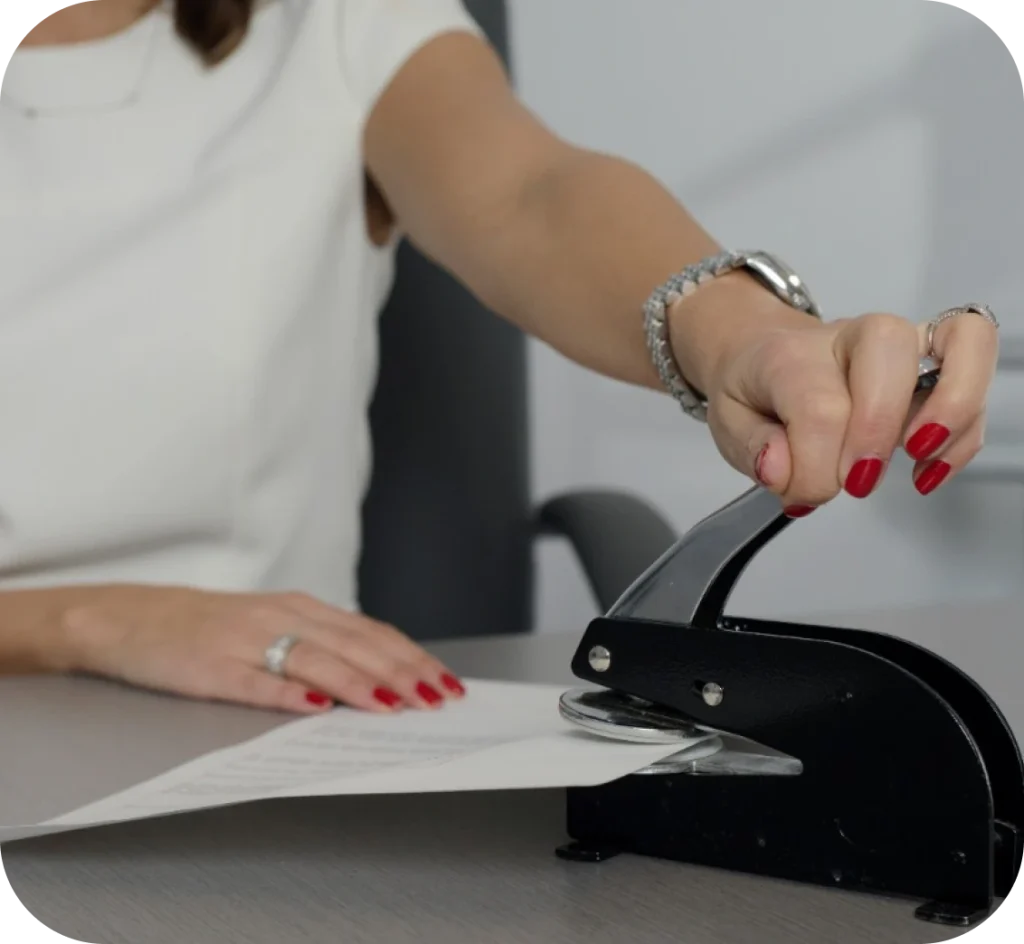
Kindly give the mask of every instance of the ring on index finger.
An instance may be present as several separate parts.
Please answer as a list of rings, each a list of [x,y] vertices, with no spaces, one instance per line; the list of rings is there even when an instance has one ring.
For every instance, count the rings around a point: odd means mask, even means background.
[[[938,359],[934,347],[934,334],[939,325],[952,318],[963,315],[973,315],[981,317],[995,329],[999,329],[999,322],[989,306],[977,302],[973,302],[947,309],[931,320],[927,324],[926,344],[927,356]]]

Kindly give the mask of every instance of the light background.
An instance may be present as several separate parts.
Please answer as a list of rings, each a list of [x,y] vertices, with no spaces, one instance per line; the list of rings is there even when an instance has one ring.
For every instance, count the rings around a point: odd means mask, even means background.
[[[727,246],[774,250],[802,274],[829,316],[884,310],[923,320],[954,304],[977,299],[990,303],[1002,318],[1004,338],[1024,337],[1024,226],[1024,187],[1024,92],[1012,55],[987,25],[959,8],[918,0],[861,0],[847,4],[817,0],[645,0],[641,3],[582,0],[510,0],[514,66],[521,95],[553,127],[576,142],[631,158],[656,174]],[[864,503],[842,499],[788,530],[746,574],[730,608],[735,612],[781,615],[1005,596],[1016,593],[1024,576],[1024,379],[1024,373],[997,378],[987,450],[975,465],[975,474],[924,500],[910,486],[910,460],[897,459],[879,495]],[[539,498],[583,484],[624,487],[655,501],[682,531],[739,493],[749,484],[722,464],[707,434],[664,398],[592,376],[538,344],[531,351],[535,489]],[[541,547],[538,624],[544,630],[581,627],[595,608],[568,547],[552,542]],[[997,473],[1000,481],[978,480],[977,472]]]

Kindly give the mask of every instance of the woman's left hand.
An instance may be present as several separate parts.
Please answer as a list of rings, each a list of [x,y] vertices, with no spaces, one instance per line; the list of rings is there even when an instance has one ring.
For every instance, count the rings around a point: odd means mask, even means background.
[[[874,314],[826,323],[808,319],[804,324],[768,329],[738,342],[720,362],[708,395],[710,428],[721,453],[735,467],[782,497],[787,513],[798,518],[835,497],[842,490],[860,499],[876,490],[895,451],[901,447],[914,459],[913,482],[919,493],[928,494],[967,465],[983,446],[986,399],[995,371],[998,349],[997,330],[982,317],[966,312],[941,322],[933,333],[934,354],[943,366],[938,384],[920,406],[914,397],[919,359],[927,354],[926,327],[892,315]]]

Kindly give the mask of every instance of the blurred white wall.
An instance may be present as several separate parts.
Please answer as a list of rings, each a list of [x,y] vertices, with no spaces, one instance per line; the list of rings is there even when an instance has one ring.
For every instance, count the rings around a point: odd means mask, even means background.
[[[889,309],[921,320],[949,305],[975,299],[991,302],[1004,321],[1004,337],[1023,333],[1024,186],[1024,96],[1019,73],[1003,43],[983,24],[957,8],[922,0],[731,0],[510,0],[516,79],[524,99],[554,128],[576,142],[632,158],[660,177],[725,245],[775,250],[803,275],[829,314]],[[1024,374],[998,378],[989,443],[1009,443],[1009,459],[995,447],[984,460],[1019,473],[1021,482],[961,480],[924,500],[911,488],[909,461],[896,460],[880,493],[865,504],[844,498],[788,530],[750,569],[730,607],[733,612],[774,615],[1004,596],[1019,592],[1024,576],[1024,459],[1024,379]],[[532,350],[535,489],[539,498],[579,485],[619,486],[649,497],[683,530],[747,486],[718,457],[705,430],[687,420],[664,398],[596,378],[537,344]],[[540,549],[539,625],[546,629],[579,628],[595,610],[567,547],[552,541]]]

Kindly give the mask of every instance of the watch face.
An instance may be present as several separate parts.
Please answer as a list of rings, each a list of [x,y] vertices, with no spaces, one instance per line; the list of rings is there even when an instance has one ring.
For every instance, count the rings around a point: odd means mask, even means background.
[[[762,251],[742,253],[746,268],[781,299],[793,307],[805,311],[820,318],[820,312],[801,278],[783,262],[770,254]]]

